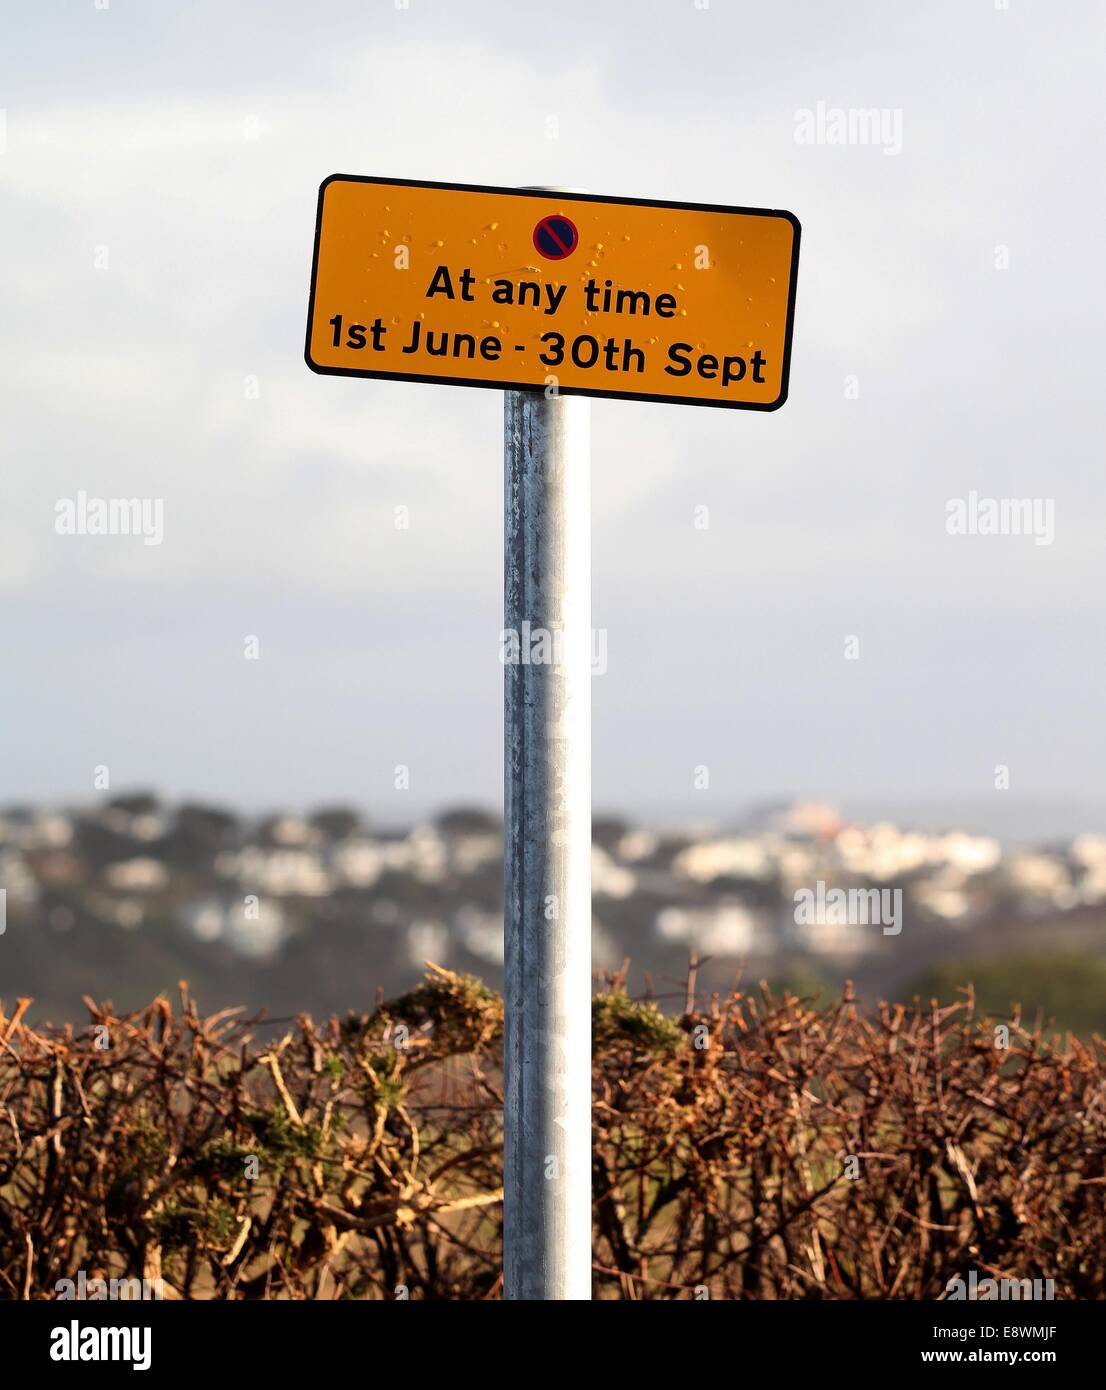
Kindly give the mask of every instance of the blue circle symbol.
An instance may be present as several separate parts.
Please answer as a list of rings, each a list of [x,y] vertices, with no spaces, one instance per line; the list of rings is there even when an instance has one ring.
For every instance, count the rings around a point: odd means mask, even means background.
[[[572,253],[578,245],[579,235],[577,228],[572,221],[560,214],[553,214],[542,218],[535,227],[533,237],[534,246],[543,257],[553,260],[562,260]]]

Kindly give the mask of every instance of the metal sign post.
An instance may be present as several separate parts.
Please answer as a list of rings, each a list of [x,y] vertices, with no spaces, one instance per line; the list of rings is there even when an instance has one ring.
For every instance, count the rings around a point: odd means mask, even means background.
[[[590,402],[538,392],[505,392],[504,449],[505,520],[504,628],[505,664],[504,796],[505,814],[504,1297],[511,1300],[589,1299],[591,1287],[591,863],[591,719]]]
[[[800,237],[799,223],[789,211],[587,195],[576,190],[514,189],[333,174],[320,187],[305,350],[307,365],[320,374],[482,387],[505,392],[505,1047],[504,1296],[509,1299],[589,1299],[591,1283],[591,1130],[590,445],[588,395],[758,411],[777,410],[787,399]]]

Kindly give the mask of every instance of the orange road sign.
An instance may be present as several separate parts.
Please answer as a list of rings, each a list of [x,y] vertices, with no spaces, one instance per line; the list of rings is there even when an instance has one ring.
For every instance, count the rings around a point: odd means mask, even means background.
[[[584,395],[763,410],[777,409],[787,397],[800,233],[798,220],[786,211],[665,202],[530,190],[332,175],[320,187],[305,358],[318,373]]]

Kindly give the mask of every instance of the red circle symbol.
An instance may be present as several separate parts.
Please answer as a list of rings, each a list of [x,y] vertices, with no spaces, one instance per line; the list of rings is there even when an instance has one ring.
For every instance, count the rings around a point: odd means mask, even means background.
[[[533,235],[533,243],[540,255],[551,260],[563,260],[576,249],[579,239],[579,233],[574,223],[562,214],[552,214],[544,217],[536,224]]]

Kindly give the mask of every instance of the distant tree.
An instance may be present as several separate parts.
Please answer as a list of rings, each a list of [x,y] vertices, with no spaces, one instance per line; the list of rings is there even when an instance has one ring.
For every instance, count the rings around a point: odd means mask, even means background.
[[[443,834],[450,835],[497,833],[502,829],[502,823],[499,817],[480,808],[474,807],[449,808],[437,817],[436,824]]]
[[[109,810],[119,811],[130,816],[152,815],[158,811],[160,804],[158,797],[153,792],[136,792],[123,794],[113,797],[106,803]]]
[[[806,964],[801,963],[785,969],[778,975],[772,975],[768,981],[769,988],[777,997],[790,993],[801,999],[808,999],[825,1004],[835,990],[822,978],[818,972]]]
[[[329,840],[341,840],[349,837],[360,827],[361,823],[358,813],[350,808],[338,807],[324,807],[314,812],[309,818],[310,824]]]
[[[234,815],[221,809],[196,803],[184,803],[178,810],[176,816],[176,825],[179,830],[212,843],[220,842],[230,837],[237,830],[238,820]]]
[[[74,822],[75,830],[74,848],[79,856],[95,874],[99,872],[105,865],[131,857],[137,852],[140,842],[129,834],[101,823],[97,817],[77,817]]]
[[[630,828],[624,820],[611,816],[601,816],[593,818],[592,829],[592,842],[609,853],[615,851],[619,843]]]

